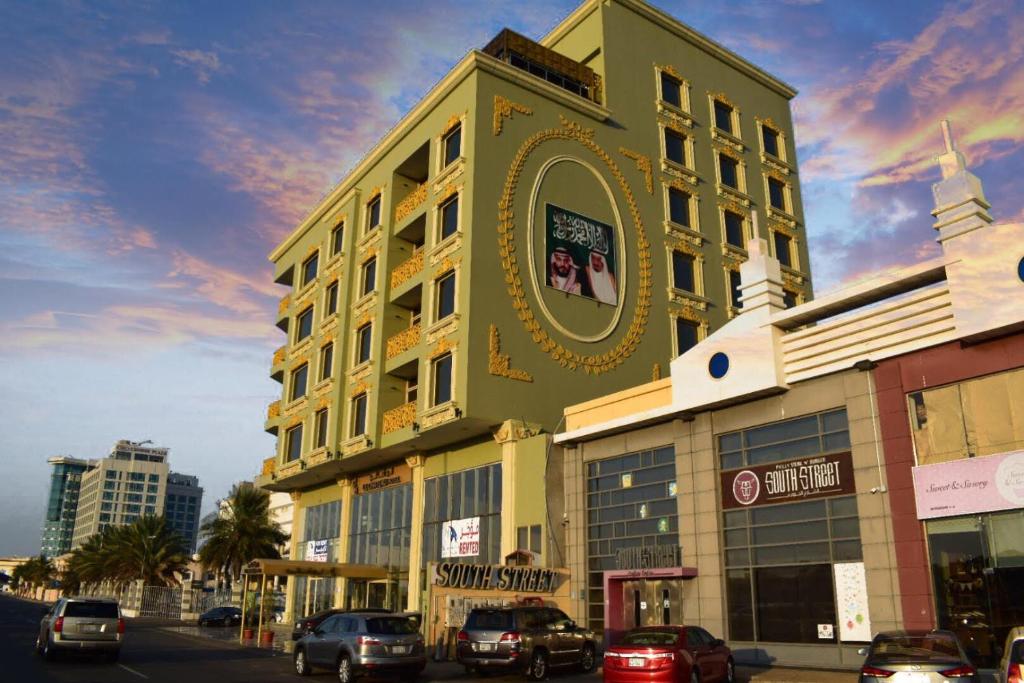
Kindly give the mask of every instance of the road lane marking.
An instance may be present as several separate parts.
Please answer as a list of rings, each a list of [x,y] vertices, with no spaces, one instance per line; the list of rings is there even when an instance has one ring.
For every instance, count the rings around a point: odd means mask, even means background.
[[[137,676],[147,679],[150,677],[142,673],[124,665],[125,664],[118,664],[119,667]]]

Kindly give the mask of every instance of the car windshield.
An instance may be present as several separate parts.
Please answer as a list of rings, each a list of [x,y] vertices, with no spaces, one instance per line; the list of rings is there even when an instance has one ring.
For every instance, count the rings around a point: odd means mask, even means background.
[[[943,634],[906,635],[892,634],[878,635],[872,647],[871,658],[875,660],[895,660],[938,661],[959,660],[961,655],[956,640],[951,636]]]
[[[514,629],[513,618],[513,613],[510,611],[473,611],[470,614],[466,624],[466,629],[485,630],[496,630],[509,631]]]
[[[371,618],[366,620],[368,633],[383,635],[406,635],[414,633],[418,630],[412,620],[404,617],[380,617],[376,618]]]
[[[676,644],[678,637],[678,633],[673,631],[651,631],[634,631],[626,634],[620,642],[621,645],[632,646],[645,646],[649,647],[666,646],[671,646]]]
[[[102,602],[68,602],[63,613],[63,617],[76,617],[91,618],[114,619],[118,618],[118,609],[116,603]]]
[[[1016,640],[1013,645],[1010,656],[1010,662],[1020,664],[1024,664],[1024,640]]]

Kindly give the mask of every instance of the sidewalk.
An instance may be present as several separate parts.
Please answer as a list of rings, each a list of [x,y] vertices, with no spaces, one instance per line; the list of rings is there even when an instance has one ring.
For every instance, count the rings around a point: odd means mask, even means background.
[[[740,682],[764,683],[856,683],[858,676],[858,672],[812,669],[805,669],[774,667],[768,668],[737,666],[737,676]]]

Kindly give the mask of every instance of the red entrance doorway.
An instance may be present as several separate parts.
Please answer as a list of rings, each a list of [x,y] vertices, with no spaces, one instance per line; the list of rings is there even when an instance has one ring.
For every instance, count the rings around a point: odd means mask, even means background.
[[[608,570],[603,573],[605,604],[604,608],[605,646],[615,644],[623,633],[637,626],[671,623],[684,624],[682,605],[686,581],[697,576],[697,569],[692,567],[665,568],[634,570]]]

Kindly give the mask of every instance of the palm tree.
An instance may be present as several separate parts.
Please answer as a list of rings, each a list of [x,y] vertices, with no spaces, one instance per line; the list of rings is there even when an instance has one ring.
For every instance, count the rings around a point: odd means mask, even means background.
[[[164,517],[147,515],[126,526],[111,526],[90,537],[71,554],[65,574],[69,590],[77,591],[80,587],[109,582],[118,590],[134,580],[142,579],[145,585],[168,585],[178,582],[175,574],[184,571],[189,558],[183,539],[167,523]]]
[[[204,524],[201,531],[207,535],[207,541],[200,550],[199,556],[204,568],[215,568],[230,580],[240,576],[242,568],[252,560],[258,558],[276,559],[280,557],[278,547],[288,541],[289,536],[282,531],[279,524],[271,519],[269,512],[269,493],[251,486],[236,485],[229,496],[223,513],[216,519]]]
[[[56,576],[56,571],[53,561],[41,553],[38,557],[34,557],[14,569],[12,579],[19,588],[31,590],[38,586],[48,586]]]

